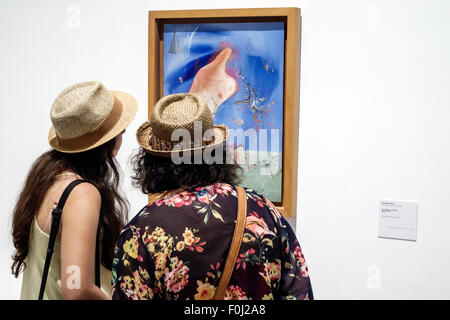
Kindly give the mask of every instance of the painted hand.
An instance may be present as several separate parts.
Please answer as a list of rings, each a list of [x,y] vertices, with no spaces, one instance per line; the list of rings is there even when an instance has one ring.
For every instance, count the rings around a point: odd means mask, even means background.
[[[199,70],[195,77],[189,92],[198,94],[205,100],[213,115],[214,115],[217,109],[221,104],[232,96],[237,90],[237,84],[235,79],[226,73],[226,63],[232,54],[232,50],[229,48],[224,48],[214,60]]]

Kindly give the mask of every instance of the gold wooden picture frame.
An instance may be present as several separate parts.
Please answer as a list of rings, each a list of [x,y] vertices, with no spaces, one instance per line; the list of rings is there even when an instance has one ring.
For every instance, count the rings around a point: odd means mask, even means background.
[[[298,145],[299,123],[300,57],[301,31],[301,13],[299,8],[254,8],[250,9],[228,9],[149,11],[148,68],[148,111],[149,117],[155,104],[164,94],[164,75],[163,71],[164,63],[164,41],[170,41],[170,39],[164,39],[164,25],[187,24],[212,24],[270,22],[283,23],[284,29],[284,60],[282,74],[283,79],[282,98],[283,103],[282,124],[281,195],[279,201],[272,201],[284,217],[295,217],[297,208]],[[271,67],[267,65],[266,70]]]

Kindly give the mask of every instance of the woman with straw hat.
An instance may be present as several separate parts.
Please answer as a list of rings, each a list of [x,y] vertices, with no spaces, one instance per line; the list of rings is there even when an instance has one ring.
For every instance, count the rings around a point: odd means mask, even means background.
[[[152,110],[151,119],[143,124],[137,131],[137,139],[141,148],[133,158],[134,182],[144,193],[151,194],[153,199],[131,221],[122,232],[117,243],[113,268],[113,299],[200,299],[312,299],[313,295],[304,256],[294,233],[287,222],[265,196],[251,189],[239,187],[240,167],[233,162],[213,161],[227,158],[225,142],[229,136],[229,131],[225,125],[214,125],[211,111],[199,95],[190,93],[169,95],[159,100]]]
[[[110,279],[114,243],[126,220],[126,211],[128,204],[118,191],[119,179],[119,169],[115,157],[121,145],[123,133],[136,114],[138,102],[130,95],[120,91],[109,91],[100,82],[93,81],[75,84],[67,88],[58,95],[52,106],[50,114],[53,125],[50,130],[48,140],[52,149],[44,153],[35,161],[30,170],[13,212],[12,231],[14,245],[16,250],[13,256],[12,272],[16,277],[23,271],[21,299],[110,299],[111,292]]]

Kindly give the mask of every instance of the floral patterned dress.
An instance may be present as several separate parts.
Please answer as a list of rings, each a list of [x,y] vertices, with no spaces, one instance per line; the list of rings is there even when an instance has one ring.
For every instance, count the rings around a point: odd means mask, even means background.
[[[237,192],[234,186],[222,183],[216,184],[168,195],[145,206],[129,223],[122,232],[117,243],[113,265],[113,299],[184,299],[207,300],[212,298],[221,276],[233,235],[237,213]],[[224,300],[249,299],[312,299],[313,295],[305,259],[294,232],[286,221],[267,198],[253,190],[246,188],[247,198],[247,214],[243,242],[227,289],[224,296]]]

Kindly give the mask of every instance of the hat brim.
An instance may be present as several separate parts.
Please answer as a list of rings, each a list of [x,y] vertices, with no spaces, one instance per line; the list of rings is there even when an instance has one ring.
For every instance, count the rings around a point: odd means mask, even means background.
[[[111,140],[120,134],[131,122],[134,118],[137,112],[138,105],[136,99],[129,94],[121,91],[110,91],[122,104],[122,112],[120,117],[116,124],[105,134],[97,141],[89,146],[85,146],[71,149],[62,147],[59,142],[57,138],[55,130],[53,126],[50,129],[48,137],[48,141],[51,147],[61,152],[68,153],[77,153],[87,151],[91,149],[95,148]]]
[[[197,150],[208,149],[212,149],[217,147],[223,144],[229,137],[229,132],[228,128],[224,125],[214,125],[214,134],[215,142],[208,145],[193,148],[172,150],[168,151],[164,150],[157,150],[152,148],[150,144],[150,134],[151,130],[150,121],[147,121],[141,125],[136,132],[136,136],[138,144],[147,152],[154,155],[168,157],[172,155],[170,154],[176,153],[193,152]]]

